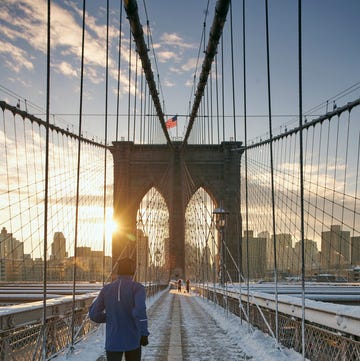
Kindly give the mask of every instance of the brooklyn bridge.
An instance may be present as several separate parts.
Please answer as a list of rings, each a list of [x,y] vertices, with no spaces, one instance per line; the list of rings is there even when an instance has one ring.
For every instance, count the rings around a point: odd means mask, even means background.
[[[360,83],[351,86],[309,110],[303,106],[309,97],[304,90],[303,39],[303,4],[300,0],[292,15],[297,21],[295,43],[296,112],[287,116],[289,96],[284,88],[281,92],[282,103],[275,100],[272,75],[280,70],[271,63],[271,1],[262,1],[264,25],[263,62],[265,67],[263,83],[265,114],[256,116],[248,112],[253,89],[247,73],[253,59],[246,32],[252,18],[246,1],[219,0],[205,4],[205,10],[197,15],[200,37],[187,112],[167,112],[154,31],[158,21],[150,18],[152,2],[129,0],[103,4],[93,14],[89,10],[95,4],[72,4],[78,24],[76,95],[77,114],[53,112],[51,106],[68,91],[54,85],[61,80],[53,45],[62,40],[60,20],[64,10],[56,1],[19,4],[12,31],[26,23],[22,20],[41,3],[46,12],[42,19],[47,39],[42,49],[46,57],[43,76],[46,81],[45,110],[1,84],[0,156],[2,175],[0,185],[0,360],[104,359],[103,328],[88,319],[89,307],[101,288],[115,278],[118,260],[126,256],[136,260],[136,280],[146,287],[150,330],[150,343],[143,352],[143,360],[358,360],[360,356],[360,216],[359,201],[360,149]],[[91,94],[93,30],[97,15],[106,20],[101,30],[103,37],[97,50],[105,54],[102,61],[103,109],[95,111]],[[190,292],[177,292],[173,286],[179,280],[190,280]],[[11,18],[10,0],[0,10]],[[92,120],[96,135],[90,135],[87,126]],[[175,92],[173,102],[181,103]]]

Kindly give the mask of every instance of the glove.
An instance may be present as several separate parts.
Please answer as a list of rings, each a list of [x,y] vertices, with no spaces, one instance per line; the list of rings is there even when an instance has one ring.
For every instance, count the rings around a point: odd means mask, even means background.
[[[143,346],[147,346],[148,344],[148,336],[141,336],[140,345]]]

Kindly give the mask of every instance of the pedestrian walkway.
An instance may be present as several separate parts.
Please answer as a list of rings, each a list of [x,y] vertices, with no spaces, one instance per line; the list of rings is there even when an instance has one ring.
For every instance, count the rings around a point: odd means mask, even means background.
[[[143,351],[143,359],[149,361],[216,360],[251,360],[252,356],[247,356],[239,346],[230,338],[226,337],[226,330],[222,329],[204,308],[203,308],[192,294],[182,293],[175,290],[170,290],[170,292],[164,294],[149,312],[150,331],[149,344]]]
[[[247,325],[241,325],[239,318],[208,301],[193,292],[179,292],[175,289],[165,291],[148,305],[149,329],[150,333],[148,346],[142,348],[142,360],[147,361],[239,361],[247,360],[256,361],[298,361],[302,359],[300,355],[292,350],[284,349],[280,350],[273,338],[257,330],[249,332]],[[105,334],[104,327],[100,327],[96,334],[89,336],[88,340],[77,344],[73,354],[58,358],[57,361],[105,361],[104,342]]]

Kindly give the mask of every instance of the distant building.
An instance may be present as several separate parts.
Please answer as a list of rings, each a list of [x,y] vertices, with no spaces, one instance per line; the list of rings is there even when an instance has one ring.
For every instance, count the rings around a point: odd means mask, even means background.
[[[292,247],[292,238],[291,234],[287,234],[283,233],[284,234],[276,234],[276,252],[277,270],[284,273],[294,272],[294,267],[296,266],[294,250]],[[272,235],[270,240],[268,240],[267,247],[267,257],[268,263],[267,267],[271,270],[274,269],[274,236]]]
[[[24,246],[23,242],[19,241],[15,238],[14,238],[12,233],[8,233],[5,227],[3,227],[0,234],[0,280],[5,281],[17,281],[23,279],[24,269]]]
[[[330,231],[326,231],[321,233],[321,264],[323,269],[328,269],[343,268],[344,265],[350,265],[350,231],[343,231],[341,225],[330,225]]]
[[[107,256],[104,257],[104,251],[93,251],[90,247],[82,246],[76,248],[76,280],[81,281],[87,282],[91,282],[107,280],[111,280],[110,276],[111,272],[111,257]],[[70,281],[73,277],[73,273],[74,257],[68,257],[65,268],[65,278]]]
[[[356,237],[351,237],[351,264],[355,266],[360,266],[360,236],[354,236]]]
[[[62,232],[55,232],[53,237],[53,241],[51,247],[51,253],[47,268],[48,268],[48,279],[51,281],[63,281],[65,277],[65,263],[67,255],[66,248],[66,240]]]
[[[312,240],[306,239],[304,241],[304,248],[305,260],[304,258],[305,266],[305,271],[306,275],[311,275],[319,270],[320,265],[318,263],[319,254],[316,242]],[[302,254],[301,245],[301,240],[295,243],[294,251],[295,255],[295,259],[297,260],[297,270],[295,270],[296,275],[301,273]]]
[[[63,234],[62,232],[54,232],[53,242],[51,246],[51,259],[53,260],[57,260],[61,262],[63,262],[67,256],[66,247],[66,239]]]
[[[247,277],[251,279],[256,279],[265,277],[266,263],[266,259],[267,237],[254,237],[252,229],[248,231],[244,231],[244,235],[242,239],[242,268],[243,274]]]

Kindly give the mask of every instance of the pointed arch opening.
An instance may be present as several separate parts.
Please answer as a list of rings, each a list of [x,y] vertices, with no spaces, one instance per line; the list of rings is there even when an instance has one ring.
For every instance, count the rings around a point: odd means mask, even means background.
[[[155,281],[160,283],[168,281],[169,275],[169,212],[164,198],[156,188],[152,187],[144,196],[141,201],[137,212],[136,225],[136,252],[138,264],[137,267],[137,280],[146,284],[149,280]]]
[[[206,280],[213,280],[214,283],[217,277],[218,249],[216,242],[216,230],[214,225],[212,213],[215,207],[215,203],[212,197],[204,188],[200,187],[191,198],[186,208],[185,215],[185,276],[192,281],[200,282]]]

